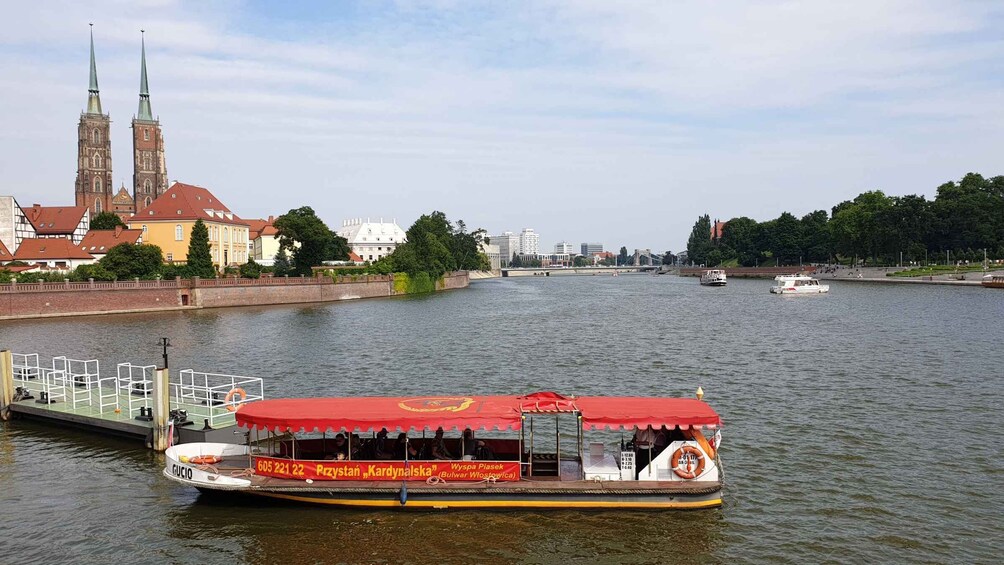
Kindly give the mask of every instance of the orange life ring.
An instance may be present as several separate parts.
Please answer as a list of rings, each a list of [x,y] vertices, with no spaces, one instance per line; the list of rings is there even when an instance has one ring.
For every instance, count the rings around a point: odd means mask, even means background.
[[[675,451],[671,458],[671,465],[675,474],[679,477],[685,479],[693,479],[700,475],[703,471],[705,466],[705,458],[703,452],[694,446],[688,445],[684,445]],[[692,456],[686,458],[686,468],[681,468],[679,465],[684,454]],[[695,457],[697,462],[695,467],[693,463]]]
[[[198,465],[214,465],[223,461],[223,459],[221,456],[211,455],[203,455],[189,458],[188,462]]]
[[[241,406],[232,402],[235,396],[239,395],[241,399],[237,402],[243,402],[248,396],[245,390],[238,387],[228,392],[224,400],[226,409],[231,412],[237,412]]]

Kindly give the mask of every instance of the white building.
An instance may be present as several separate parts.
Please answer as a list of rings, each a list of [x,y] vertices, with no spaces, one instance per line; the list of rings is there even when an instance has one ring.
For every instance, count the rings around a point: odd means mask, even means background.
[[[36,230],[21,207],[13,196],[0,196],[0,242],[11,254],[15,253],[22,240],[37,237]]]
[[[492,271],[497,271],[501,268],[502,258],[499,245],[493,243],[487,244],[481,243],[481,251],[488,257]]]
[[[602,243],[581,243],[581,254],[587,257],[602,253],[604,251]]]
[[[554,247],[554,254],[566,254],[570,255],[575,253],[574,245],[568,242],[562,241],[563,242],[556,243]]]
[[[350,249],[365,261],[374,262],[392,253],[398,244],[404,243],[406,239],[405,231],[396,224],[396,220],[388,223],[381,218],[379,222],[371,222],[368,217],[365,221],[361,218],[343,221],[342,227],[336,231],[338,235],[347,239]]]
[[[520,234],[519,239],[519,253],[526,255],[540,255],[540,250],[539,246],[540,236],[531,228],[524,228]]]
[[[511,261],[514,254],[520,253],[519,244],[520,246],[520,236],[507,231],[499,235],[489,236],[490,244],[499,246],[499,253],[502,264],[507,266]]]

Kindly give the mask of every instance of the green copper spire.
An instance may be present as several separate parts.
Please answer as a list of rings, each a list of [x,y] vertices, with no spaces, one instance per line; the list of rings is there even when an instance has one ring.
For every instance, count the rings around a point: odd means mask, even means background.
[[[141,76],[139,108],[138,110],[137,119],[144,120],[153,121],[153,117],[150,104],[145,53],[145,41],[144,30],[141,30]]]
[[[102,114],[99,93],[97,77],[93,35],[93,24],[88,24],[91,26],[90,39],[90,75],[89,82],[87,112],[89,114]]]

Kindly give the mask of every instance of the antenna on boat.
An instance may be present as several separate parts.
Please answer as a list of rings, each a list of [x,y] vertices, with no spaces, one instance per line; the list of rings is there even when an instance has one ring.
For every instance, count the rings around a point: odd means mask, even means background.
[[[163,369],[169,369],[168,358],[168,353],[167,348],[172,346],[168,337],[163,337],[160,339],[163,350]]]

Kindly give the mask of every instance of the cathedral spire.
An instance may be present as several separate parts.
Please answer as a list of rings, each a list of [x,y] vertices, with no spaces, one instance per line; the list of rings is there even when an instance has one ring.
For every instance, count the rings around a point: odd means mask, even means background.
[[[102,114],[100,101],[96,67],[93,33],[93,24],[88,24],[91,26],[90,37],[90,70],[87,111],[88,114]]]
[[[144,30],[141,30],[141,77],[139,106],[137,119],[144,120],[153,121],[153,117],[150,105],[145,50],[145,41]]]

